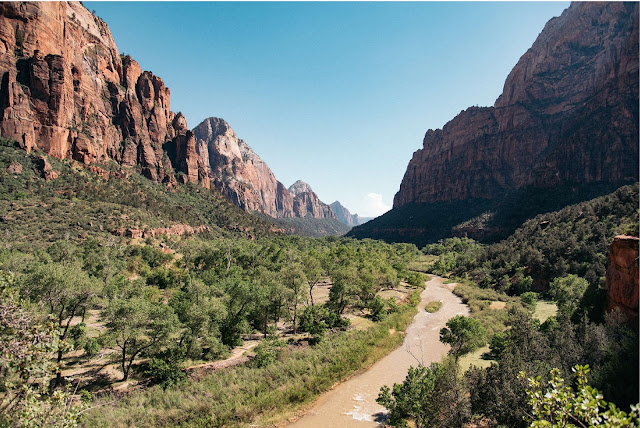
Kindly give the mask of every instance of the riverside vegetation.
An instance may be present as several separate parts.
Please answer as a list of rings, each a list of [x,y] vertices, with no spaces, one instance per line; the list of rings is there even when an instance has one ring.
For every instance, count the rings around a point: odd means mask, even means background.
[[[452,347],[450,360],[412,369],[404,382],[381,390],[379,401],[390,410],[390,423],[403,427],[409,420],[416,426],[529,426],[640,426],[640,414],[638,406],[638,326],[623,321],[617,312],[605,313],[604,277],[608,245],[617,233],[638,234],[638,184],[623,187],[610,194],[551,213],[540,215],[526,222],[504,241],[490,245],[484,245],[467,238],[451,238],[423,247],[424,254],[436,257],[428,271],[450,277],[460,284],[454,290],[469,305],[474,325],[452,319],[441,333],[441,340],[446,343],[458,342]],[[487,342],[490,350],[481,357],[491,362],[483,367],[472,366],[463,374],[457,361],[461,354],[472,352]],[[534,315],[536,304],[543,298],[554,300],[558,312],[541,323]]]
[[[59,177],[48,180],[42,178],[42,159],[38,153],[26,155],[6,141],[0,147],[0,232],[3,236],[0,263],[3,296],[13,296],[0,302],[3,387],[0,393],[3,425],[28,425],[49,412],[58,424],[93,426],[221,426],[252,423],[292,411],[353,372],[371,364],[402,342],[402,336],[389,331],[403,331],[414,315],[420,289],[426,277],[407,268],[421,254],[414,245],[332,237],[320,239],[283,236],[273,224],[236,208],[214,192],[205,192],[194,186],[168,187],[150,182],[134,172],[103,164],[96,173],[73,162],[45,158]],[[122,236],[121,230],[147,231],[176,224],[206,227],[196,234],[172,235],[169,229],[155,237]],[[216,371],[214,362],[224,359],[246,340],[259,343],[239,365]],[[35,349],[27,347],[33,330],[38,332]],[[12,318],[18,307],[23,315],[18,321]]]

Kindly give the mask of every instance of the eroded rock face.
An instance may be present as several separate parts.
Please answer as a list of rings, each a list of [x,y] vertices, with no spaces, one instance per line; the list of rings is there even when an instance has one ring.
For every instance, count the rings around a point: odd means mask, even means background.
[[[527,186],[550,187],[563,183],[620,182],[638,180],[638,3],[601,3],[580,2],[572,4],[561,16],[549,21],[531,48],[523,55],[506,80],[503,92],[493,107],[472,107],[462,112],[441,129],[427,131],[422,148],[414,153],[394,201],[394,207],[417,203],[499,197],[509,191]]]
[[[72,158],[87,164],[113,159],[125,166],[136,167],[151,180],[160,181],[173,173],[171,164],[163,160],[163,144],[174,139],[178,134],[174,126],[174,115],[170,110],[170,92],[160,78],[147,71],[143,72],[137,62],[129,57],[121,58],[107,25],[78,2],[5,2],[0,5],[0,131],[3,137],[17,140],[27,151],[37,148],[50,155],[60,158]],[[192,178],[191,165],[187,159],[187,175]]]
[[[639,299],[639,248],[640,238],[624,235],[620,235],[615,237],[609,249],[608,264],[605,282],[605,286],[607,293],[607,309],[610,311],[617,307],[620,312],[631,320],[638,321]]]
[[[268,166],[243,140],[239,139],[229,124],[222,119],[212,117],[205,120],[193,129],[196,150],[201,174],[229,200],[246,211],[257,211],[276,218],[301,217],[311,216],[315,218],[336,218],[330,208],[322,202],[306,183],[295,185],[288,189],[277,180]],[[299,193],[294,194],[292,190]]]

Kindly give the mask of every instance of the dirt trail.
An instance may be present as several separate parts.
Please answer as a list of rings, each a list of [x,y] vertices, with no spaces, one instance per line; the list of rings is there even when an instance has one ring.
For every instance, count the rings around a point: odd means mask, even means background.
[[[425,365],[438,361],[446,354],[448,347],[439,342],[439,331],[445,325],[447,320],[458,314],[468,315],[468,308],[451,291],[455,284],[443,284],[444,279],[433,275],[422,295],[418,313],[408,328],[403,345],[376,363],[367,371],[340,384],[335,388],[320,396],[308,411],[297,421],[287,426],[296,428],[313,427],[376,427],[385,414],[385,409],[375,402],[380,388],[384,385],[403,382],[410,366],[416,366],[419,360]],[[436,313],[428,313],[423,309],[429,301],[442,301],[442,307]]]

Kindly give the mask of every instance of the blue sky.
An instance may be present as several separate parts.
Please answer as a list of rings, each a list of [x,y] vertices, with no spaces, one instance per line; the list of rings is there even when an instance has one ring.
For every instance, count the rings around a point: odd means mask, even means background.
[[[120,52],[128,53],[146,69],[162,78],[171,91],[171,110],[185,114],[191,129],[210,115],[222,118],[265,160],[279,180],[288,186],[299,179],[308,182],[326,204],[338,200],[352,212],[367,216],[379,215],[391,205],[413,152],[421,147],[425,131],[441,127],[462,110],[472,105],[491,106],[502,90],[504,80],[521,55],[525,53],[549,19],[560,14],[569,2],[186,2],[84,2],[108,23]]]

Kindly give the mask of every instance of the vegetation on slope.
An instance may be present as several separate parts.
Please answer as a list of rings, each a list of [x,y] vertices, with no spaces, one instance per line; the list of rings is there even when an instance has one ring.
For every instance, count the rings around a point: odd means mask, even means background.
[[[216,191],[193,185],[181,185],[171,189],[164,184],[154,183],[132,170],[121,168],[114,163],[99,166],[106,179],[73,161],[63,160],[47,157],[52,169],[59,174],[58,178],[48,181],[43,180],[38,165],[39,154],[34,152],[28,155],[22,150],[14,147],[13,143],[3,140],[0,145],[0,232],[5,242],[24,242],[26,250],[35,245],[41,247],[62,238],[74,240],[100,236],[105,237],[120,229],[144,229],[166,227],[176,224],[184,224],[195,226],[205,225],[210,227],[212,236],[235,236],[242,237],[272,235],[273,224],[243,211],[230,203]],[[6,169],[15,164],[21,165],[22,173],[9,173]]]
[[[625,183],[610,183],[606,184],[565,184],[552,189],[546,188],[525,188],[512,192],[504,197],[492,200],[482,199],[421,204],[411,204],[394,208],[383,215],[365,224],[353,228],[347,235],[357,238],[383,239],[387,242],[407,242],[422,246],[447,238],[468,236],[486,243],[496,242],[509,236],[527,220],[539,214],[554,212],[566,206],[589,200],[610,193]]]
[[[543,383],[549,381],[548,398],[553,401],[550,406],[561,404],[577,426],[590,426],[588,414],[604,413],[603,404],[586,400],[583,409],[571,391],[560,390],[559,378],[572,379],[575,366],[589,365],[591,382],[607,399],[624,410],[632,406],[631,417],[608,405],[611,426],[640,426],[637,409],[634,405],[638,399],[638,327],[627,323],[616,313],[604,313],[602,289],[608,246],[615,234],[622,233],[638,234],[638,184],[622,187],[611,194],[530,219],[504,241],[490,245],[482,245],[470,239],[451,238],[425,247],[422,252],[438,257],[431,269],[435,274],[454,275],[461,284],[455,290],[471,308],[471,316],[482,324],[487,334],[490,352],[482,357],[492,360],[487,367],[471,367],[461,379],[447,374],[457,370],[457,364],[448,363],[421,369],[394,388],[403,410],[395,416],[419,423],[429,417],[430,426],[454,426],[469,422],[490,426],[524,427],[535,421],[557,422],[564,417],[558,413],[546,414],[535,394]],[[540,295],[531,290],[539,291],[557,303],[558,313],[541,322],[533,315]],[[439,395],[456,398],[445,402],[432,395],[423,396],[420,391],[439,390]],[[596,392],[579,385],[578,393],[583,397]],[[523,372],[537,380],[527,383],[522,376]],[[615,420],[627,420],[626,425],[616,425]],[[418,408],[406,407],[415,402],[421,403]],[[585,369],[577,371],[584,381]],[[398,402],[386,401],[393,409]]]

